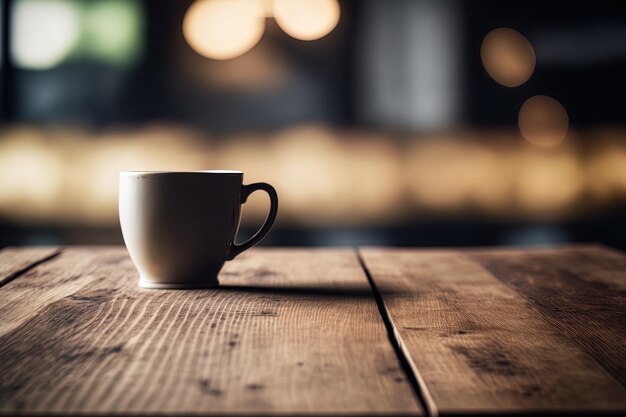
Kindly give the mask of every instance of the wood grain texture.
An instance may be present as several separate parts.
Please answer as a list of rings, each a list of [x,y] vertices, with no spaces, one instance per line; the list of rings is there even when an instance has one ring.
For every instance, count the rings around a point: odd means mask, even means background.
[[[512,250],[479,252],[469,255],[503,283],[514,289],[539,311],[546,320],[579,347],[593,357],[613,375],[622,385],[626,386],[626,288],[626,257],[611,250],[599,247],[580,247],[580,248],[521,251]]]
[[[448,250],[434,251],[379,249],[362,249],[361,254],[377,289],[381,294],[399,340],[423,386],[426,401],[433,414],[564,412],[626,412],[626,391],[623,385],[590,354],[561,329],[546,319],[545,315],[514,289],[504,284],[487,271],[470,252]],[[525,264],[516,264],[516,270],[525,271]],[[536,280],[549,279],[540,274],[535,276]],[[577,314],[574,306],[571,313]]]
[[[60,249],[51,247],[42,247],[18,248],[8,247],[0,250],[0,287],[7,283],[34,265],[44,261],[54,256],[59,253]]]
[[[96,249],[81,251],[69,250],[32,269],[0,288],[0,337],[10,332],[38,314],[52,303],[70,296],[75,292],[88,285],[97,283],[115,273],[115,263],[110,266],[104,266],[96,260],[102,257],[102,252]],[[118,258],[123,257],[118,254]]]
[[[223,288],[208,290],[149,290],[137,288],[137,274],[123,248],[106,249],[70,249],[0,289],[0,294],[11,294],[10,324],[0,335],[0,413],[36,412],[126,414],[130,413],[243,414],[399,414],[422,415],[422,411],[392,349],[368,283],[353,250],[253,250],[228,263],[221,276]]]

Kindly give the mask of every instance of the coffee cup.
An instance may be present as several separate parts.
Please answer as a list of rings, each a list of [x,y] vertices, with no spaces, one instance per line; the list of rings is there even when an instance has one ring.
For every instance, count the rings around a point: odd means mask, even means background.
[[[139,286],[146,288],[200,288],[218,286],[218,274],[226,261],[234,259],[237,255],[259,243],[269,232],[276,218],[278,206],[277,193],[271,185],[264,183],[243,184],[243,171],[213,171],[173,172],[121,171],[119,179],[119,215],[123,237],[130,256],[140,275]],[[241,244],[235,243],[241,216],[241,207],[251,193],[258,190],[264,191],[269,195],[270,203],[269,213],[263,225],[249,240]]]

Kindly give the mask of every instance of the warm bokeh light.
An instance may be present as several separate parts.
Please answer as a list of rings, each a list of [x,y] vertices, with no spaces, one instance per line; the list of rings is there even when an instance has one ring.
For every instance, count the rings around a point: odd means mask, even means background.
[[[556,154],[547,153],[532,149],[520,154],[515,177],[512,189],[515,191],[514,197],[517,207],[523,212],[540,216],[552,215],[556,212],[566,212],[576,202],[576,198],[581,195],[584,189],[584,177],[580,164],[573,153],[566,151]]]
[[[520,108],[518,121],[520,131],[525,138],[531,143],[537,146],[544,147],[553,147],[561,143],[567,134],[569,126],[569,120],[567,112],[563,106],[556,100],[547,96],[539,95],[527,99]]]
[[[503,218],[531,219],[562,218],[585,208],[595,208],[626,197],[626,134],[622,131],[603,134],[587,133],[582,137],[572,134],[568,143],[548,151],[537,149],[515,139],[514,132],[481,132],[428,137],[398,137],[393,134],[334,129],[322,126],[296,126],[274,132],[213,138],[191,130],[159,124],[133,130],[96,133],[82,130],[10,128],[0,132],[0,216],[7,221],[110,226],[117,223],[118,170],[170,170],[239,169],[245,171],[245,182],[267,181],[277,187],[281,200],[280,223],[319,226],[371,224],[383,225],[431,214],[480,213]],[[261,221],[267,211],[267,199],[259,193],[245,206],[243,220],[247,224]],[[578,152],[575,143],[587,142],[585,152]]]
[[[508,87],[516,87],[525,83],[533,74],[535,67],[536,59],[534,49],[528,40],[521,34],[513,29],[505,28],[499,28],[493,30],[486,35],[482,43],[481,50],[481,58],[484,66],[489,75],[497,82]]]
[[[11,43],[10,47],[12,59],[16,66],[28,69],[48,69],[56,66],[69,56],[79,41],[80,33],[80,14],[75,2],[64,0],[22,0],[15,2],[11,20],[12,24]]]
[[[55,146],[36,130],[21,129],[14,132],[11,138],[0,142],[0,213],[10,216],[12,214],[20,220],[26,218],[30,220],[34,220],[56,214],[54,205],[58,205],[58,198],[61,193],[64,179],[64,162],[61,156],[55,151]]]
[[[343,191],[343,195],[348,196],[349,206],[345,213],[348,217],[350,213],[358,212],[359,216],[353,219],[357,222],[362,221],[373,221],[378,223],[391,222],[402,215],[406,208],[398,204],[405,196],[405,184],[403,180],[405,170],[402,164],[402,151],[391,142],[385,140],[378,135],[359,131],[352,134],[345,133],[342,135],[346,144],[342,148],[343,154],[342,158],[347,170],[352,173],[347,179],[346,189]]]
[[[315,40],[324,37],[336,27],[339,21],[340,15],[340,7],[337,0],[274,0],[273,9],[273,14],[276,21],[281,28],[289,35],[297,39],[308,41]]]
[[[263,3],[255,0],[198,0],[189,7],[183,21],[183,33],[187,43],[199,54],[210,59],[224,60],[231,59],[241,55],[253,48],[260,40],[263,34],[265,26],[265,19]]]
[[[617,129],[611,129],[607,131],[601,131],[591,136],[588,140],[594,144],[594,149],[589,154],[590,162],[586,165],[587,170],[586,174],[590,195],[601,204],[606,204],[618,200],[626,198],[626,133]]]
[[[510,153],[505,150],[497,151],[485,146],[480,146],[475,143],[446,138],[436,138],[422,143],[415,143],[407,153],[408,174],[410,178],[410,190],[416,204],[439,210],[457,210],[465,208],[478,208],[488,210],[504,210],[509,203],[510,163]]]

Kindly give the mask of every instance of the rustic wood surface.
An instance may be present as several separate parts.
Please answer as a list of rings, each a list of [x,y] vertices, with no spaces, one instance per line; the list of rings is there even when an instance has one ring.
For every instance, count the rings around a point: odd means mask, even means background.
[[[544,319],[559,331],[560,335],[567,338],[591,356],[622,384],[626,386],[626,287],[626,257],[617,255],[611,251],[593,247],[576,249],[517,252],[491,252],[472,254],[472,258],[481,263],[490,273],[515,290],[541,313]]]
[[[312,414],[405,415],[501,414],[626,412],[626,256],[620,252],[597,246],[550,249],[458,250],[368,249],[361,250],[311,249],[254,250],[227,264],[220,276],[221,288],[209,290],[145,290],[137,287],[137,274],[123,247],[3,249],[0,253],[0,414],[30,413],[93,414]]]
[[[477,413],[586,412],[626,412],[626,392],[624,381],[626,320],[625,307],[626,260],[622,254],[602,248],[592,247],[557,250],[501,250],[489,251],[362,249],[361,255],[381,297],[399,343],[418,381],[422,395],[431,414]]]
[[[221,276],[223,288],[208,290],[148,290],[137,288],[138,276],[123,248],[71,248],[23,273],[0,288],[0,412],[5,414],[53,412],[67,414],[123,413],[254,414],[422,414],[421,406],[391,345],[366,276],[353,250],[253,250],[228,263]]]

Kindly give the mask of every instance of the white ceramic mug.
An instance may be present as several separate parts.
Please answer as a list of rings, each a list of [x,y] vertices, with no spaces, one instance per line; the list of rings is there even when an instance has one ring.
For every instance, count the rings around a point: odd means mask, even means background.
[[[267,183],[242,184],[244,174],[240,171],[147,172],[143,171],[121,171],[120,175],[119,192],[119,214],[123,237],[131,258],[140,273],[140,286],[147,288],[198,288],[218,285],[218,272],[227,260],[231,260],[239,254],[260,242],[270,230],[277,216],[278,200],[275,189]],[[251,193],[258,190],[266,191],[270,198],[270,209],[264,224],[254,236],[242,245],[233,243],[239,227],[241,207]]]

